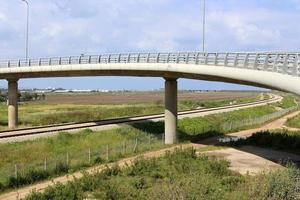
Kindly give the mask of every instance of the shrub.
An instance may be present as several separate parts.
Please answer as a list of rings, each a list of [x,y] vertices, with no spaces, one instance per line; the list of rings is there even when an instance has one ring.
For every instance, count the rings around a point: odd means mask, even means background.
[[[267,131],[263,131],[254,134],[251,136],[245,139],[240,139],[237,141],[232,141],[227,144],[234,146],[249,145],[254,145],[263,147],[267,147],[277,149],[291,151],[296,153],[300,153],[300,134],[296,132],[278,131],[273,132]]]
[[[59,174],[68,173],[69,169],[69,167],[66,163],[62,162],[58,162],[56,165],[56,166],[54,170],[54,174]]]
[[[37,181],[43,180],[49,177],[50,175],[49,173],[43,170],[39,170],[29,169],[30,170],[22,174],[18,174],[18,177],[12,176],[9,177],[7,183],[7,187],[14,188],[20,187],[20,186],[24,185],[31,184]]]
[[[95,158],[94,161],[95,164],[101,164],[105,162],[106,161],[99,156]]]

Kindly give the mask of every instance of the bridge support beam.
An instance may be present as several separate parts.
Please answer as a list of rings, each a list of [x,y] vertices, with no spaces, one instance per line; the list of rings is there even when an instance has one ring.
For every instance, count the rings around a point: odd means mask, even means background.
[[[18,80],[16,79],[9,79],[8,82],[8,125],[9,129],[13,129],[17,127],[18,125]]]
[[[177,136],[177,92],[178,94],[177,87],[177,79],[170,79],[166,78],[165,81],[165,144],[172,144],[176,143],[178,139]]]

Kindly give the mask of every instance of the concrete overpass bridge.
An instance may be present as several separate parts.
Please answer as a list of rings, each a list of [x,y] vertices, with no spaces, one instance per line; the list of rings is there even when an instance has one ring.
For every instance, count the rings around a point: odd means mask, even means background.
[[[24,78],[61,77],[100,76],[128,76],[151,77],[163,77],[165,80],[165,143],[170,144],[175,143],[177,139],[177,78],[183,78],[224,82],[241,84],[255,86],[289,92],[300,95],[300,53],[296,52],[264,53],[209,53],[187,52],[185,53],[135,53],[107,54],[91,56],[76,56],[66,57],[44,58],[24,60],[25,59],[2,61],[0,63],[0,79],[6,79],[8,82],[8,124],[11,129],[16,128],[18,123],[18,80]]]

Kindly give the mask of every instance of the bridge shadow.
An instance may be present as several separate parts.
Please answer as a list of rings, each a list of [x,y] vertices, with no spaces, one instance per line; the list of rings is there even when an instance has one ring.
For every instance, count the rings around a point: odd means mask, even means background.
[[[142,121],[137,123],[129,123],[130,126],[136,129],[152,135],[155,137],[161,137],[165,130],[164,129],[164,121],[156,121],[158,122],[147,120]],[[188,142],[197,143],[199,140],[210,137],[223,135],[223,134],[217,131],[212,130],[204,132],[203,132],[200,134],[195,133],[192,135],[187,132],[183,130],[179,127],[178,130],[178,134],[180,142]]]
[[[273,134],[268,131],[259,132],[248,138],[242,138],[235,136],[231,136],[213,137],[200,140],[197,143],[201,144],[218,146],[221,147],[228,147],[233,148],[237,150],[252,154],[281,165],[286,166],[290,164],[294,165],[300,169],[300,134],[289,134],[284,132],[280,133]],[[220,139],[224,141],[226,138],[231,140],[228,142],[221,142]]]

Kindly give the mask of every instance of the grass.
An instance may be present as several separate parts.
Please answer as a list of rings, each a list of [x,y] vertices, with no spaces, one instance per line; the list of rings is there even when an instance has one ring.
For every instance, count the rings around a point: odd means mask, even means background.
[[[286,94],[282,96],[284,96],[284,97],[282,101],[275,104],[275,106],[279,107],[283,109],[289,108],[294,106],[296,105],[295,100],[296,99],[298,98],[294,95],[288,94]]]
[[[300,185],[300,171],[292,167],[285,170],[276,171],[269,174],[262,174],[256,177],[252,177],[248,176],[244,177],[233,172],[228,169],[229,163],[223,160],[218,160],[204,156],[197,157],[193,148],[186,150],[178,150],[173,153],[169,153],[163,157],[159,158],[143,159],[136,160],[132,166],[121,169],[117,166],[103,171],[93,175],[86,175],[82,178],[64,185],[59,184],[47,188],[44,193],[34,192],[29,195],[26,200],[67,199],[137,199],[166,200],[169,199],[205,199],[240,200],[257,199],[290,200],[299,199]]]
[[[225,134],[231,132],[241,130],[248,128],[252,128],[258,126],[259,124],[251,126],[246,126],[235,129],[229,131],[227,130],[223,130],[223,124],[230,122],[239,121],[242,119],[256,118],[261,116],[270,114],[276,112],[276,109],[272,106],[266,105],[262,106],[244,109],[234,111],[226,113],[215,114],[202,117],[186,118],[178,120],[178,127],[180,135],[182,141],[196,141],[208,137]],[[164,122],[146,122],[148,123],[136,124],[132,125],[141,130],[151,133],[155,134],[164,132]]]
[[[300,115],[298,115],[292,118],[288,119],[285,125],[289,127],[296,128],[300,128]]]
[[[124,154],[120,153],[126,140],[126,146],[131,146],[131,151],[135,144],[135,139],[139,138],[139,152],[149,150],[148,141],[148,137],[152,136],[151,146],[153,149],[162,147],[161,135],[164,131],[164,124],[161,120],[160,122],[152,122],[140,123],[124,126],[118,129],[96,132],[86,130],[80,133],[74,135],[62,133],[55,137],[49,138],[43,138],[33,141],[27,141],[18,143],[0,144],[0,180],[4,185],[8,185],[7,180],[8,176],[14,176],[15,164],[17,164],[18,170],[23,172],[20,175],[26,176],[32,168],[36,168],[40,170],[44,168],[44,160],[47,158],[48,168],[55,169],[57,162],[65,164],[68,156],[70,162],[68,165],[68,171],[77,170],[95,164],[95,160],[102,161],[103,159],[106,161],[118,159],[122,157],[134,154],[135,152]],[[222,124],[232,121],[238,121],[244,118],[253,118],[272,113],[276,111],[273,105],[267,105],[258,107],[243,109],[226,113],[217,114],[204,117],[188,118],[178,120],[179,129],[181,142],[187,142],[197,140],[204,138],[227,133],[222,130]],[[88,154],[90,148],[92,152],[92,162],[88,162]],[[109,145],[109,150],[110,158],[106,160],[107,145]],[[248,128],[250,127],[241,127],[238,129]],[[140,141],[144,141],[142,145]]]
[[[164,110],[163,102],[160,101],[155,103],[140,103],[134,104],[112,105],[80,105],[68,104],[48,105],[41,102],[37,103],[37,102],[22,103],[19,107],[19,119],[20,127],[28,127],[61,123],[76,122],[82,122],[115,118],[124,117],[162,113]],[[232,99],[208,101],[179,101],[178,108],[180,111],[194,109],[200,107],[212,107],[228,105],[232,103],[242,103],[251,102],[258,100],[259,96],[243,98],[236,100]],[[0,107],[0,130],[7,130],[7,106],[2,104]]]
[[[127,141],[127,146],[131,145],[131,150],[134,145],[136,137],[144,141],[144,145],[140,145],[141,147],[140,152],[147,150],[148,139],[149,135],[153,138],[152,147],[162,148],[162,144],[161,135],[164,131],[164,122],[159,122],[150,122],[127,125],[117,129],[95,132],[88,130],[82,132],[74,135],[63,133],[51,138],[43,138],[33,141],[27,141],[18,143],[0,144],[0,182],[6,184],[8,176],[14,176],[15,163],[18,165],[18,171],[24,171],[25,175],[32,168],[43,169],[45,157],[50,166],[52,162],[52,169],[55,168],[54,164],[61,161],[66,162],[67,155],[71,161],[70,170],[77,170],[87,165],[87,155],[90,147],[94,155],[101,155],[105,158],[106,152],[106,146],[109,145],[110,149],[120,149],[110,153],[113,160],[117,159],[125,155],[119,155],[124,141]],[[225,133],[221,131],[222,123],[232,120],[239,120],[243,118],[255,117],[274,112],[275,110],[271,105],[251,108],[234,111],[229,113],[217,114],[204,117],[182,119],[178,121],[181,140],[181,142],[187,142]],[[96,159],[96,156],[92,160]]]
[[[47,160],[47,171],[55,169],[58,163],[67,164],[70,172],[102,162],[110,162],[126,156],[132,155],[153,149],[163,148],[162,136],[160,134],[154,135],[150,135],[145,132],[139,130],[128,126],[124,126],[120,129],[116,129],[98,132],[94,132],[88,129],[76,134],[61,133],[57,136],[50,138],[45,138],[32,141],[27,141],[18,143],[0,144],[0,181],[5,185],[9,185],[8,181],[11,176],[15,176],[15,163],[17,165],[20,176],[24,176],[29,173],[31,169],[39,170],[43,170],[45,159]],[[89,159],[89,151],[91,159]]]

